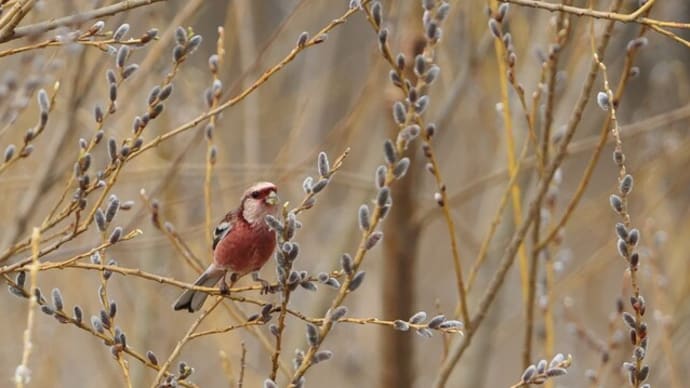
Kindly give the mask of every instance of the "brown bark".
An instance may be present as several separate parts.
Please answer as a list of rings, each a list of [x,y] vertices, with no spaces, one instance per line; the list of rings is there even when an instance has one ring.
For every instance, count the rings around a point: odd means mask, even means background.
[[[406,319],[413,314],[415,291],[415,263],[419,240],[419,226],[410,222],[415,202],[413,196],[414,191],[413,176],[408,175],[400,181],[396,182],[394,204],[385,222],[383,288],[383,310],[385,319]],[[414,375],[413,354],[413,344],[414,334],[392,330],[386,326],[382,331],[381,354],[381,387],[411,388]],[[410,167],[407,174],[416,175],[414,167]]]

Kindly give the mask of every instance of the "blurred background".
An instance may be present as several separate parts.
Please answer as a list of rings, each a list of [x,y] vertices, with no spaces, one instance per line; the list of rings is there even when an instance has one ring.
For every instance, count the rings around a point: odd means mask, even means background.
[[[357,208],[375,196],[374,170],[383,161],[382,142],[396,134],[390,107],[401,95],[388,79],[389,68],[377,48],[376,34],[360,11],[329,33],[326,41],[304,51],[240,103],[224,111],[217,119],[214,143],[218,152],[211,183],[213,222],[237,205],[242,192],[254,181],[269,180],[277,183],[281,199],[296,205],[303,197],[302,180],[316,174],[316,154],[325,150],[333,160],[349,146],[351,153],[314,208],[299,216],[304,225],[295,238],[301,248],[297,266],[314,274],[339,268],[340,254],[355,251],[361,234],[357,226]],[[688,142],[690,49],[666,37],[648,31],[648,43],[634,59],[640,75],[630,80],[617,110],[629,172],[636,178],[629,204],[633,225],[641,230],[639,284],[648,306],[650,382],[655,386],[680,387],[689,377],[686,361],[690,355],[689,207],[690,181]],[[214,82],[206,61],[216,50],[217,28],[225,28],[225,60],[218,74],[223,84],[223,101],[240,93],[293,49],[301,31],[316,32],[347,11],[348,1],[316,0],[168,0],[103,17],[108,32],[127,22],[131,38],[157,27],[160,39],[133,50],[128,61],[142,66],[118,88],[118,109],[103,126],[105,137],[130,137],[133,118],[145,111],[147,95],[170,71],[175,28],[180,25],[203,36],[201,47],[182,64],[173,79],[174,90],[161,115],[142,134],[146,142],[207,111],[204,92]],[[430,87],[430,105],[424,117],[439,128],[433,143],[450,200],[462,262],[466,277],[492,222],[509,180],[499,72],[484,2],[453,2],[435,55],[441,78]],[[627,264],[616,253],[614,226],[619,221],[607,201],[618,185],[609,142],[558,242],[547,247],[554,280],[548,288],[542,265],[538,271],[533,362],[554,356],[545,348],[544,305],[553,317],[553,352],[571,353],[574,361],[567,376],[555,379],[555,386],[623,386],[627,381],[619,366],[632,354],[623,321],[613,315],[618,297],[627,302],[630,292]],[[14,242],[25,240],[56,204],[79,156],[79,139],[94,136],[93,106],[107,106],[106,70],[115,66],[114,55],[94,47],[68,43],[0,57],[0,145],[19,144],[37,118],[36,91],[60,83],[46,129],[33,143],[35,151],[0,174],[0,248],[4,253]],[[385,239],[365,258],[366,282],[344,302],[353,318],[407,319],[418,310],[455,317],[457,294],[447,226],[434,199],[436,187],[417,142],[408,151],[413,161],[406,177],[393,186],[394,206],[383,224]],[[207,145],[201,124],[157,145],[126,165],[112,190],[122,201],[135,200],[132,210],[119,212],[114,222],[127,232],[139,228],[144,234],[107,250],[119,265],[191,283],[197,276],[161,231],[152,225],[150,212],[139,193],[143,189],[160,203],[160,218],[170,222],[195,255],[208,264],[211,252],[205,225],[203,192]],[[431,387],[450,342],[459,335],[437,334],[428,339],[385,326],[340,324],[323,344],[335,357],[309,370],[308,387]],[[448,387],[502,387],[517,383],[524,368],[521,359],[525,318],[518,263],[514,265],[466,354],[451,374]],[[37,312],[33,340],[31,387],[123,386],[122,372],[103,342],[74,327]],[[112,276],[108,296],[118,302],[117,324],[127,333],[127,344],[142,353],[150,349],[164,361],[197,316],[171,310],[179,288],[132,276]],[[256,335],[244,329],[189,341],[178,358],[196,369],[190,380],[202,387],[229,386],[240,370],[241,342],[246,345],[245,387],[261,386],[270,369],[270,355]],[[515,76],[529,96],[540,86],[541,58],[553,42],[553,13],[512,5],[502,29],[511,32],[516,55]],[[554,133],[568,122],[591,64],[590,18],[572,17],[570,35],[560,54],[553,110]],[[545,214],[541,225],[550,225],[562,216],[595,149],[606,113],[597,107],[594,95],[604,87],[599,76],[562,168],[553,213]],[[99,312],[99,272],[69,269],[40,272],[37,281],[46,296],[55,286],[61,289],[67,306],[80,305],[88,317]],[[0,385],[9,384],[21,359],[28,300],[2,293]],[[422,36],[421,1],[382,1],[392,49],[411,58]],[[510,201],[467,298],[473,316],[515,227]],[[118,1],[36,1],[20,26],[100,8]],[[612,85],[620,78],[628,42],[640,33],[639,24],[616,24],[604,59]],[[337,291],[322,286],[315,294],[299,288],[291,298],[290,306],[312,317],[322,317]],[[91,20],[0,44],[0,52],[55,38],[63,42],[72,30],[86,31],[96,20]],[[101,236],[92,228],[42,259],[62,261],[99,245]],[[690,21],[690,5],[682,1],[656,3],[650,16],[659,20]],[[282,362],[290,365],[294,349],[305,347],[304,323],[289,316]],[[537,185],[532,148],[518,178],[523,213]],[[516,154],[529,135],[518,98],[508,87]],[[133,387],[149,386],[156,374],[129,357]],[[219,308],[201,325],[203,330],[239,323]],[[103,143],[93,151],[93,169],[102,169],[109,160]],[[273,260],[262,271],[263,278],[276,279]],[[28,252],[13,255],[1,265],[11,264],[29,256]],[[599,40],[606,21],[596,20],[593,31]],[[247,316],[258,311],[254,305],[237,304]],[[621,12],[630,12],[636,2],[624,0]],[[276,303],[279,295],[261,296],[252,296]],[[255,331],[272,340],[265,325]],[[3,3],[4,13],[20,0]],[[609,1],[600,1],[596,9],[608,9]],[[677,30],[679,36],[690,39],[688,30]],[[598,384],[587,379],[596,370]]]

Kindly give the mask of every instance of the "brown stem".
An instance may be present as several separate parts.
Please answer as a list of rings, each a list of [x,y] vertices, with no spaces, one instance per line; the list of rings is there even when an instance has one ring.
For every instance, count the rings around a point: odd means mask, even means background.
[[[0,43],[28,36],[36,35],[45,32],[56,29],[63,26],[68,26],[77,24],[103,17],[117,14],[132,9],[167,0],[126,0],[118,3],[92,10],[38,23],[14,29],[12,32],[4,36],[0,36]]]
[[[528,215],[514,234],[500,261],[499,267],[480,302],[478,311],[472,321],[472,329],[467,331],[461,342],[456,342],[451,348],[450,354],[444,361],[433,387],[438,388],[444,387],[453,369],[468,347],[478,327],[485,317],[499,290],[504,284],[505,276],[512,265],[516,254],[524,239],[528,230],[535,218],[539,216],[539,206],[548,189],[550,183],[556,171],[565,158],[568,146],[582,117],[586,105],[589,100],[597,73],[598,65],[596,61],[592,61],[589,71],[574,110],[568,123],[563,139],[560,144],[556,154],[546,169],[543,178],[540,182],[537,192],[529,207]],[[609,22],[597,50],[601,56],[608,45],[615,22]],[[617,0],[611,5],[612,9],[616,9],[620,6],[621,0]]]

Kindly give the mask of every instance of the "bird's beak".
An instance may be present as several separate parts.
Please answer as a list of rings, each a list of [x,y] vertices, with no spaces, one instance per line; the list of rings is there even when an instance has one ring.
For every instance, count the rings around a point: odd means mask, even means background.
[[[266,198],[265,201],[268,205],[273,206],[277,204],[279,199],[279,198],[276,192],[272,190]]]

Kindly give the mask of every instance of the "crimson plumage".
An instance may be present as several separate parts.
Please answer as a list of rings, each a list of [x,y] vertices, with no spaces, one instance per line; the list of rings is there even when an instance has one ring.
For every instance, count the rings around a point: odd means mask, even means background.
[[[247,274],[260,270],[269,259],[276,245],[276,239],[275,232],[271,230],[265,222],[266,214],[276,216],[279,210],[276,186],[269,182],[260,182],[250,187],[244,194],[239,207],[229,212],[217,226],[214,230],[213,251],[213,262],[200,276],[194,284],[199,286],[214,287],[230,271],[232,282]],[[176,310],[186,309],[191,312],[199,310],[203,304],[208,294],[192,290],[185,290],[172,307]]]

